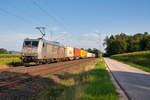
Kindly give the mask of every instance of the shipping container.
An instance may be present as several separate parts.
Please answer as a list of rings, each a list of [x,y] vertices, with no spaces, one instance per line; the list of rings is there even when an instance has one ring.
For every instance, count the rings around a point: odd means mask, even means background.
[[[92,57],[93,54],[88,52],[87,55],[88,58]]]
[[[65,48],[65,57],[70,60],[73,60],[74,56],[74,48],[67,46]]]
[[[82,58],[86,57],[85,56],[84,50],[81,50],[80,53],[80,57]]]
[[[79,59],[80,57],[80,49],[76,48],[74,48],[74,59]]]
[[[86,59],[87,55],[87,51],[84,51],[84,56]]]

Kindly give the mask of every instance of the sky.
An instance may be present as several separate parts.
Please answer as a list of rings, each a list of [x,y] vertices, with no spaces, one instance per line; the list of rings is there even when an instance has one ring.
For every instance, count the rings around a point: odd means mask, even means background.
[[[96,34],[101,33],[101,45],[104,38],[108,35],[114,34],[118,34],[122,32],[132,35],[132,34],[139,33],[150,32],[150,0],[0,0],[0,48],[5,48],[9,50],[21,51],[23,40],[28,37],[31,38],[36,38],[41,36],[40,32],[34,28],[38,26],[46,27],[46,35],[45,37],[48,41],[50,38],[50,32],[53,32],[53,40],[57,40],[62,44],[80,48],[99,48],[99,35]],[[104,50],[104,47],[101,46],[101,50]]]

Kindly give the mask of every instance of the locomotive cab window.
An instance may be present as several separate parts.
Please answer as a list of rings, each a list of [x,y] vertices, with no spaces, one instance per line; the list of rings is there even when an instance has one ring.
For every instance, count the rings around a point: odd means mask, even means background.
[[[31,47],[31,41],[25,41],[24,43],[24,47]]]
[[[24,47],[38,47],[38,43],[40,42],[37,41],[25,41],[24,43]]]
[[[38,43],[40,42],[36,41],[32,41],[32,47],[38,47]]]

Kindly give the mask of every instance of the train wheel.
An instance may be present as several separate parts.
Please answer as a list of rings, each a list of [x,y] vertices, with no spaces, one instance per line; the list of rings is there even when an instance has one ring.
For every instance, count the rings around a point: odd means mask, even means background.
[[[37,60],[35,64],[37,65],[40,65],[40,62],[38,61]]]

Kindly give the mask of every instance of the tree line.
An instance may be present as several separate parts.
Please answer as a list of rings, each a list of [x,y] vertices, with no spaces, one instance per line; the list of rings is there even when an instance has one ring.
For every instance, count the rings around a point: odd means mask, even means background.
[[[7,54],[8,52],[6,49],[2,48],[0,48],[0,54]]]
[[[106,37],[104,41],[104,45],[106,46],[105,51],[106,49],[106,55],[109,56],[116,54],[124,53],[133,52],[139,51],[150,50],[150,34],[149,36],[148,32],[143,32],[145,33],[138,33],[134,35],[128,35],[124,33],[121,33],[117,35],[112,35],[108,37],[108,36]]]
[[[8,50],[4,48],[0,48],[0,54],[8,54],[17,53],[21,53],[17,51],[8,51]]]

